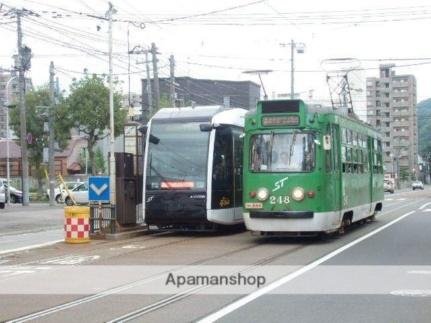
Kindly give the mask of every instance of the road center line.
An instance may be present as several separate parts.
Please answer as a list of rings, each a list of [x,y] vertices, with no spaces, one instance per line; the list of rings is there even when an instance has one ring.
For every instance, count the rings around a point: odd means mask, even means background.
[[[269,285],[254,292],[236,301],[198,321],[198,323],[206,323],[213,322],[220,319],[230,313],[277,288],[294,279],[315,268],[321,264],[359,243],[384,230],[414,213],[416,211],[411,211],[396,219],[357,239],[339,248],[294,272],[285,276]]]
[[[426,206],[431,205],[431,202],[427,202],[429,203],[426,203],[420,207],[419,206],[419,210],[423,210]]]

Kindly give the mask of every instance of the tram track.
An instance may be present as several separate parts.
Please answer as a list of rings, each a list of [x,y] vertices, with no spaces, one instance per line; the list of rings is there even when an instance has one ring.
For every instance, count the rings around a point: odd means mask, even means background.
[[[178,267],[173,271],[164,271],[143,279],[106,290],[102,292],[92,295],[77,299],[73,301],[62,304],[43,310],[7,321],[7,322],[11,323],[26,322],[32,320],[41,318],[55,313],[81,305],[98,300],[105,297],[112,296],[141,285],[162,277],[167,273],[180,271],[189,266],[203,265],[207,262],[219,259],[249,250],[260,247],[266,244],[266,242],[256,242],[252,245],[248,246],[226,252],[219,255],[209,257],[192,262],[186,264]],[[196,237],[192,237],[193,239],[187,239],[187,241],[195,239]],[[298,247],[305,248],[305,244]]]
[[[104,291],[96,294],[84,297],[62,304],[7,321],[8,322],[26,322],[32,320],[41,318],[58,312],[101,299],[102,298],[115,295],[146,283],[150,280],[154,280],[164,276],[169,271],[165,271],[152,276],[113,288]],[[207,288],[207,286],[198,286],[187,291],[173,295],[143,307],[137,310],[127,313],[122,316],[112,320],[109,322],[126,322],[140,317],[176,302],[187,297],[194,296],[201,288]],[[204,265],[205,263],[264,246],[272,240],[268,239],[258,241],[254,240],[252,245],[250,245],[214,256],[207,257],[178,267],[172,272],[180,271],[189,266]],[[265,265],[279,258],[298,251],[309,246],[309,244],[302,244],[293,248],[259,260],[247,266],[244,270],[250,271],[257,266]],[[381,213],[381,216],[389,214],[395,210],[403,209],[419,202],[415,201],[399,207],[398,203],[392,206],[390,210]],[[145,250],[153,249],[193,240],[200,236],[194,236],[189,238],[178,241],[174,241],[146,249]],[[167,235],[173,232],[161,232],[160,235]],[[144,239],[147,241],[156,237],[154,233],[149,239]]]
[[[211,287],[207,285],[203,286],[199,286],[195,287],[183,292],[176,294],[153,303],[145,306],[139,309],[132,311],[114,319],[106,322],[108,323],[120,323],[129,322],[141,318],[145,315],[170,305],[181,300],[191,296],[195,295],[200,291],[209,287]],[[240,273],[244,273],[250,271],[256,267],[268,264],[277,259],[287,255],[291,254],[304,248],[309,246],[307,245],[301,245],[294,248],[260,260],[248,266],[241,271],[229,273],[230,274]],[[392,212],[392,210],[397,208],[398,203],[392,207],[391,210],[382,213],[381,215],[386,215]],[[407,207],[418,202],[416,201],[403,206],[402,208]],[[266,241],[262,242],[265,243]]]
[[[195,287],[188,290],[171,296],[151,304],[143,307],[109,321],[106,323],[113,323],[128,322],[136,319],[142,317],[142,316],[183,299],[194,295],[198,292],[205,289],[210,287],[210,285],[204,285]],[[227,274],[245,273],[250,271],[259,266],[265,265],[275,260],[298,251],[309,246],[307,245],[299,245],[292,249],[278,253],[272,256],[266,257],[247,266],[243,269],[239,271],[234,271]]]

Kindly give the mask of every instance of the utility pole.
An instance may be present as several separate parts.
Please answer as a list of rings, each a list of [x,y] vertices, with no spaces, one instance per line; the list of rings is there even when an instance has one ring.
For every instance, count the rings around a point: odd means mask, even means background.
[[[173,55],[171,55],[169,59],[170,65],[170,95],[171,107],[175,108],[175,66],[175,60]]]
[[[22,201],[23,206],[29,206],[29,168],[27,146],[27,138],[26,115],[26,110],[24,92],[24,84],[25,80],[24,73],[24,61],[23,54],[24,50],[22,46],[22,38],[21,17],[22,13],[21,9],[16,11],[17,23],[17,38],[18,56],[17,60],[18,76],[19,100],[20,112],[20,140],[21,152],[22,174],[22,190],[23,194]]]
[[[136,64],[143,64],[145,63],[146,67],[146,89],[148,97],[148,117],[151,117],[152,113],[152,95],[151,80],[149,62],[148,55],[151,50],[142,48],[142,47],[138,45],[133,48],[133,49],[129,51],[129,54],[145,54],[145,62],[143,62],[138,60]],[[142,102],[141,115],[141,120],[145,120],[144,115],[143,103]],[[143,90],[142,88],[142,92],[143,94]]]
[[[293,39],[292,39],[290,44],[291,46],[291,94],[290,96],[292,101],[294,98],[294,52],[295,44]]]
[[[55,151],[54,147],[55,137],[54,125],[55,105],[55,85],[54,81],[55,73],[54,68],[54,64],[51,60],[49,71],[50,76],[49,80],[50,98],[49,121],[48,120],[49,126],[49,157],[48,161],[49,167],[49,202],[50,206],[54,206],[55,196],[54,190],[55,188],[55,155],[54,157]]]
[[[160,91],[159,84],[158,71],[158,67],[157,62],[158,64],[157,55],[158,54],[157,49],[155,43],[152,43],[151,47],[153,70],[154,89],[155,95],[154,106],[157,112],[160,108]]]
[[[6,137],[6,156],[7,160],[6,161],[7,182],[9,185],[10,181],[10,134],[9,113],[10,104],[9,97],[9,85],[10,85],[12,81],[16,79],[16,76],[14,76],[10,78],[6,84]],[[10,204],[10,190],[7,190],[7,202],[9,206]]]
[[[152,115],[153,108],[152,93],[151,79],[149,62],[148,53],[148,51],[146,51],[145,54],[146,74],[147,81],[147,85],[148,105],[149,108],[148,113],[148,117],[149,119]]]
[[[109,160],[110,188],[110,199],[111,205],[116,205],[116,191],[115,186],[116,182],[115,165],[115,149],[114,116],[114,111],[113,88],[113,84],[112,79],[113,75],[112,48],[112,15],[116,12],[111,2],[109,2],[109,9],[107,13],[108,18],[109,22],[109,68],[109,100],[110,122],[110,156]]]
[[[290,43],[280,43],[280,46],[285,47],[290,46],[291,52],[291,90],[290,97],[292,101],[295,97],[294,82],[294,78],[295,66],[294,62],[295,56],[294,58],[295,48],[298,54],[299,53],[304,53],[305,44],[301,43],[296,43],[292,38]]]

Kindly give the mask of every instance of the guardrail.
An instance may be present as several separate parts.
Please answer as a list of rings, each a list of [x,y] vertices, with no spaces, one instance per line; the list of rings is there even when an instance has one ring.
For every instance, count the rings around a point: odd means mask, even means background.
[[[90,204],[90,234],[99,233],[109,233],[113,234],[116,233],[116,220],[117,220],[115,207],[107,204]]]

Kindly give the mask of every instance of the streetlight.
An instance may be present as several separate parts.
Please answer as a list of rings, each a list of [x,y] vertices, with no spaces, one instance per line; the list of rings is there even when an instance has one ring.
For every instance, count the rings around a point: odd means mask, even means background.
[[[6,84],[6,155],[7,181],[8,185],[7,196],[7,204],[10,205],[10,162],[9,164],[10,148],[9,143],[10,139],[9,118],[9,86],[11,82],[12,81],[18,77],[14,76],[10,78]]]
[[[290,46],[291,50],[291,99],[293,100],[295,95],[294,94],[294,55],[295,49],[298,54],[303,54],[305,51],[305,44],[296,42],[292,39],[290,43],[280,43],[280,46],[285,47]]]
[[[248,70],[250,71],[245,71],[242,73],[247,74],[257,74],[259,78],[264,94],[264,100],[267,100],[268,98],[267,93],[262,80],[261,75],[262,74],[267,74],[272,72],[272,70]]]

